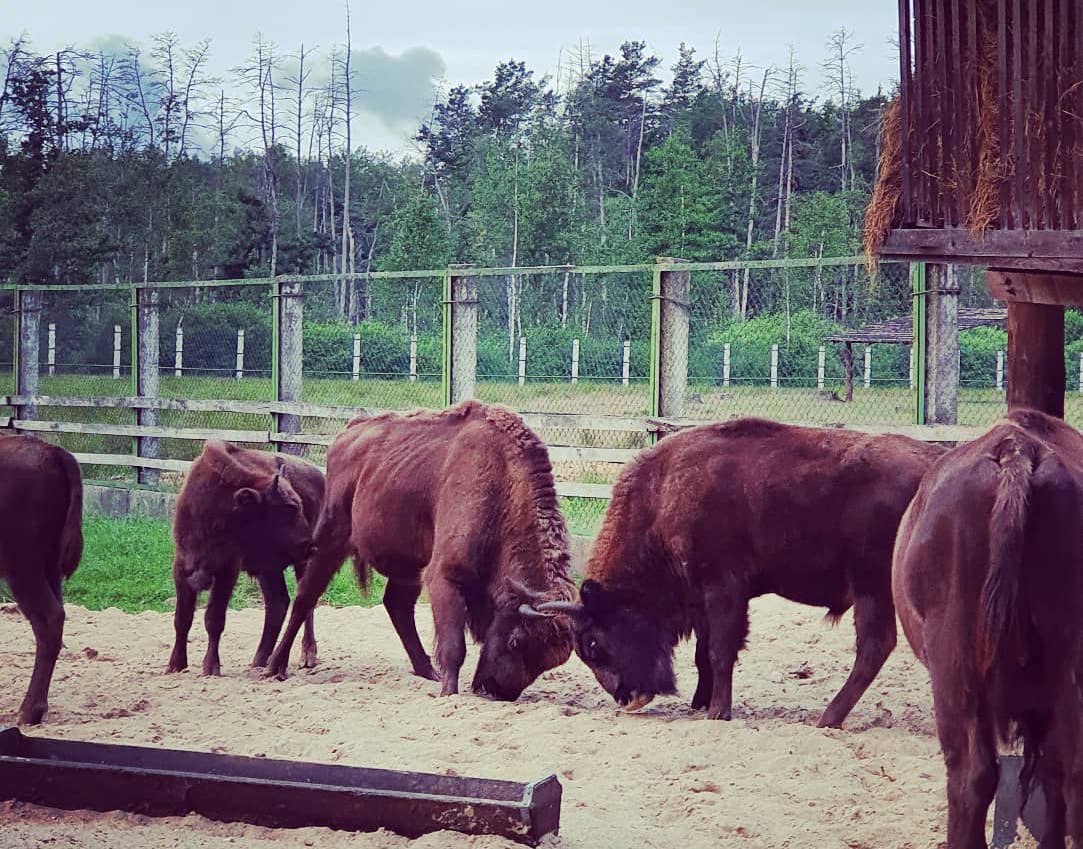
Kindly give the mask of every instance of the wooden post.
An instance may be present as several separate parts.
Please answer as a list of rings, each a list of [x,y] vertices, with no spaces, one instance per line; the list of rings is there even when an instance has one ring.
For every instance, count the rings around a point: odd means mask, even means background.
[[[409,362],[410,370],[410,383],[416,383],[418,376],[418,338],[416,333],[412,333],[410,341],[410,358]]]
[[[182,377],[183,369],[183,359],[184,339],[182,319],[178,321],[175,337],[174,377]]]
[[[15,357],[16,363],[16,395],[35,397],[39,394],[40,350],[40,321],[43,297],[41,291],[27,290],[16,290],[16,314],[17,324]],[[15,407],[15,418],[21,420],[33,420],[36,415],[36,404],[31,403]]]
[[[352,381],[359,381],[360,376],[361,354],[361,337],[359,333],[355,333],[353,336],[352,374]]]
[[[926,309],[925,313],[926,333],[926,364],[924,392],[925,402],[925,424],[956,424],[959,382],[958,312],[959,286],[955,266],[929,262],[926,267]],[[1062,384],[1063,388],[1063,365],[1062,361]]]
[[[301,284],[287,279],[276,280],[279,336],[277,350],[278,357],[275,401],[298,402],[302,399],[303,348],[303,294]],[[296,433],[301,431],[301,417],[294,414],[276,413],[277,431],[283,433]],[[285,453],[302,454],[303,446],[290,443],[277,444],[277,449]]]
[[[448,403],[452,405],[476,396],[478,315],[478,293],[477,278],[469,275],[470,265],[460,265],[451,267],[449,300],[450,314],[448,325],[449,347]]]
[[[134,293],[137,312],[135,326],[136,338],[135,389],[137,397],[157,400],[160,395],[159,341],[160,332],[159,321],[159,290],[151,288],[137,288]],[[160,443],[158,437],[136,437],[136,456],[152,459],[160,459]],[[150,427],[157,426],[159,422],[158,410],[153,407],[138,407],[137,412],[137,425]],[[138,467],[136,471],[138,483],[150,486],[158,486],[160,470]]]
[[[527,340],[525,336],[521,336],[519,340],[518,373],[518,384],[521,386],[525,384],[526,372],[527,346]]]
[[[684,416],[684,401],[687,394],[691,283],[691,273],[686,270],[670,270],[660,272],[659,366],[658,370],[659,380],[658,413],[661,417],[675,419]],[[667,263],[676,263],[682,260],[666,259]]]
[[[239,380],[243,378],[244,369],[245,331],[240,328],[237,332],[236,363],[235,370],[235,379]]]
[[[866,343],[864,354],[864,377],[863,382],[864,388],[869,389],[871,386],[871,360],[872,346]]]
[[[771,346],[770,361],[770,384],[772,388],[777,388],[779,384],[778,379],[779,347],[776,343]]]
[[[852,342],[846,341],[840,355],[843,363],[845,384],[845,402],[852,402],[853,398],[853,357]]]
[[[577,337],[572,340],[571,369],[571,384],[577,384],[579,377],[580,353],[580,341]]]
[[[48,349],[47,354],[48,372],[49,376],[55,376],[56,354],[56,327],[55,323],[50,322],[48,326]]]
[[[625,340],[622,344],[622,386],[628,386],[630,381],[630,340]]]
[[[826,346],[820,344],[818,352],[817,381],[817,387],[820,391],[825,389],[826,363]]]
[[[999,391],[1003,391],[1004,385],[1004,351],[997,351],[996,358],[996,389]],[[1083,352],[1081,352],[1081,356],[1083,356]]]
[[[1008,301],[1008,359],[1007,398],[1008,408],[1028,407],[1059,417],[1064,416],[1065,377],[1064,344],[1064,306]]]
[[[120,324],[114,324],[113,351],[113,368],[112,373],[113,379],[120,379],[121,345],[122,333]]]
[[[911,345],[909,349],[909,377],[908,384],[910,389],[915,389],[915,348]]]
[[[723,387],[730,387],[731,365],[731,347],[730,343],[724,343],[723,348]]]

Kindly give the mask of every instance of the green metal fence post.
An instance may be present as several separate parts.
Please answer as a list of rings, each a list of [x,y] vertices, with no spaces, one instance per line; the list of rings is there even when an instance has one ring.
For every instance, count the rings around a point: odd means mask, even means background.
[[[452,278],[451,271],[447,270],[443,276],[441,309],[442,323],[441,331],[442,335],[442,354],[441,375],[443,407],[451,406],[451,362],[452,340]]]
[[[913,301],[912,310],[912,323],[913,327],[912,340],[914,359],[914,380],[915,388],[914,423],[921,425],[926,423],[925,394],[927,355],[927,336],[926,313],[927,300],[926,283],[926,267],[924,263],[916,262],[910,264],[910,278]]]

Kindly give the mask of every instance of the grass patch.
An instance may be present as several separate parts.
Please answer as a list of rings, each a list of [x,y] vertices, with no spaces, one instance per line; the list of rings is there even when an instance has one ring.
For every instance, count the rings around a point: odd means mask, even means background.
[[[84,554],[79,567],[64,588],[65,601],[96,610],[115,607],[131,614],[148,610],[166,612],[174,610],[175,596],[172,575],[174,550],[170,521],[142,518],[115,519],[91,514],[84,517]],[[360,605],[369,606],[377,604],[382,597],[384,579],[375,575],[367,593],[361,594],[351,567],[337,571],[321,602],[334,606]],[[230,605],[234,609],[261,605],[258,583],[242,573]],[[295,581],[291,570],[286,574],[291,596],[295,593]]]

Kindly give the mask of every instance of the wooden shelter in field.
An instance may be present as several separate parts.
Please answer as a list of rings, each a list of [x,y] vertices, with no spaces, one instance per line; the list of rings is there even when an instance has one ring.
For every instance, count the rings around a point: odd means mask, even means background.
[[[900,93],[886,114],[879,178],[866,219],[866,246],[871,256],[927,262],[924,282],[914,289],[927,318],[925,408],[928,422],[953,422],[958,360],[955,322],[959,300],[954,265],[975,264],[987,267],[991,292],[1008,303],[1008,406],[1030,406],[1063,416],[1064,392],[1063,322],[1065,304],[1083,304],[1083,0],[899,0]]]

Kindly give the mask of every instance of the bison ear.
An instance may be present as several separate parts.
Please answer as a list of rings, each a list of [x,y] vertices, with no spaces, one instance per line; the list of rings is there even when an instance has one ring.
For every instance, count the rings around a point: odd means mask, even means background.
[[[242,488],[237,491],[234,496],[234,509],[245,509],[257,506],[261,500],[261,495],[257,490],[250,488]]]
[[[579,590],[582,603],[587,612],[592,613],[598,612],[605,607],[605,591],[602,585],[592,579],[588,579],[584,581]]]

